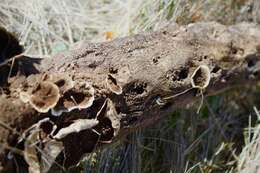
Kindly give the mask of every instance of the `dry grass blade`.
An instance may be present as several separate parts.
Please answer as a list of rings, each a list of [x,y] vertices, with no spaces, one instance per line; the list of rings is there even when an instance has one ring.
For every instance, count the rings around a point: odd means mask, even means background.
[[[250,122],[249,127],[245,132],[247,137],[245,141],[245,146],[240,154],[238,158],[238,162],[237,171],[240,173],[257,172],[255,173],[260,172],[260,161],[259,163],[260,157],[260,124],[254,127],[251,127],[251,123]],[[258,116],[259,117],[259,111],[254,107],[255,112]],[[260,119],[258,119],[258,120],[259,121]]]

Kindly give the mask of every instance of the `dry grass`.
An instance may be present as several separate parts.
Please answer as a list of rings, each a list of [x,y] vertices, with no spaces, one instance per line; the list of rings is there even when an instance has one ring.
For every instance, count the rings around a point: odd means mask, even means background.
[[[176,22],[182,24],[199,21],[206,21],[215,20],[227,24],[233,23],[243,20],[259,22],[260,18],[259,10],[260,2],[256,0],[163,0],[97,0],[93,1],[75,0],[27,0],[23,1],[15,0],[1,0],[0,7],[0,24],[9,30],[15,32],[19,37],[20,41],[26,48],[26,52],[29,54],[50,56],[69,47],[74,43],[83,39],[96,42],[98,41],[106,41],[105,32],[113,32],[113,37],[121,37],[145,31],[159,29],[172,22]]]
[[[248,128],[246,129],[245,134],[245,145],[243,149],[238,158],[237,172],[241,173],[256,172],[260,172],[260,124],[259,124],[254,127],[251,126],[251,121],[249,121],[250,123]],[[257,116],[257,120],[260,121],[260,114],[256,107],[254,107],[255,112]]]
[[[253,172],[260,169],[260,152],[260,125],[256,124],[257,110],[253,111],[253,105],[260,105],[260,100],[255,99],[260,96],[259,87],[237,90],[218,96],[207,98],[200,115],[196,115],[196,104],[174,113],[166,120],[157,125],[143,131],[141,130],[129,136],[126,142],[112,146],[102,151],[88,155],[77,169],[83,169],[87,172],[145,172],[149,173],[168,172]],[[97,0],[93,1],[83,0],[0,0],[0,25],[16,33],[20,41],[25,47],[26,54],[49,57],[59,52],[66,50],[76,42],[84,39],[90,42],[98,42],[142,32],[160,29],[170,23],[175,22],[182,24],[200,21],[218,21],[225,24],[230,24],[242,21],[260,22],[260,0],[254,0],[125,0]],[[252,120],[247,119],[251,113]]]

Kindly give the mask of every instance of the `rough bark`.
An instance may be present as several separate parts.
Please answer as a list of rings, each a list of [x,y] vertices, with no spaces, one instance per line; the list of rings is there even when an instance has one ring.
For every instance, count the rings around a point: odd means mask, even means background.
[[[50,58],[36,59],[38,58],[19,57],[13,60],[12,68],[9,62],[0,66],[2,93],[0,103],[0,142],[3,147],[0,158],[5,171],[10,170],[17,160],[26,170],[28,166],[24,159],[24,154],[18,154],[26,149],[25,145],[27,136],[25,130],[44,118],[49,118],[52,123],[41,125],[41,129],[50,140],[62,142],[64,148],[57,159],[62,166],[69,167],[75,165],[85,153],[91,152],[96,148],[112,142],[121,136],[138,127],[144,127],[157,121],[177,108],[185,108],[185,105],[201,98],[201,92],[204,96],[216,94],[232,87],[254,83],[259,79],[260,61],[260,25],[243,23],[232,26],[226,26],[212,22],[210,23],[198,23],[185,26],[172,25],[160,31],[142,34],[114,40],[110,42],[91,44],[82,42],[69,51]],[[90,107],[61,112],[60,116],[53,116],[51,111],[44,113],[37,111],[31,102],[24,103],[21,99],[21,92],[33,94],[36,86],[43,82],[55,83],[60,89],[59,102],[55,105],[55,110],[62,110],[67,102],[71,104],[83,103],[85,97],[91,97],[82,88],[82,83],[86,82],[94,88],[94,100]],[[73,124],[76,119],[96,119],[99,123],[86,126],[78,132],[70,133],[58,139],[54,137],[61,129]],[[210,83],[204,87],[192,87],[192,80],[204,80],[202,75],[193,73],[202,65],[206,66],[210,73]],[[69,80],[75,81],[73,88],[66,91],[51,76],[69,76]],[[10,152],[10,147],[18,148],[18,151],[12,150],[13,156],[10,160],[7,156]],[[186,91],[186,92],[174,98],[164,98]],[[54,124],[58,128],[51,134]],[[11,68],[11,77],[7,77]],[[21,140],[21,135],[26,136]],[[46,143],[42,142],[43,147]]]

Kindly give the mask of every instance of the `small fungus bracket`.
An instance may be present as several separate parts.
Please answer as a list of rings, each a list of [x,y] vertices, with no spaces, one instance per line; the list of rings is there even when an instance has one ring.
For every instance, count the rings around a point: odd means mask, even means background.
[[[122,94],[123,90],[122,92],[122,87],[119,85],[117,80],[112,74],[108,74],[106,80],[107,87],[108,87],[110,91],[118,95]]]
[[[87,129],[91,129],[99,123],[99,121],[95,119],[78,119],[76,120],[71,124],[67,127],[61,129],[57,132],[58,133],[54,135],[53,138],[57,140],[61,140],[61,139],[66,137],[68,135],[72,133],[79,133],[79,132]]]
[[[121,115],[117,113],[115,106],[111,99],[107,98],[102,106],[100,110],[97,114],[96,118],[100,121],[100,127],[104,127],[102,132],[102,128],[100,133],[101,135],[102,138],[102,134],[103,134],[105,141],[111,141],[113,137],[114,137],[117,135],[120,128]],[[108,131],[112,131],[112,133],[107,133]],[[108,134],[112,134],[112,136],[110,135]],[[106,132],[104,132],[105,129]]]
[[[204,65],[200,65],[200,66],[196,68],[191,77],[191,84],[193,88],[204,89],[208,86],[211,78],[210,70],[208,66]]]
[[[158,96],[157,98],[156,96],[155,102],[160,106],[164,106],[167,102],[167,100],[171,100],[177,97],[186,93],[194,88],[200,90],[200,93],[202,97],[202,103],[203,101],[203,90],[205,90],[209,84],[210,82],[211,76],[209,67],[205,65],[199,65],[192,74],[190,79],[192,87],[185,90],[177,94],[162,98]],[[200,106],[201,108],[201,105]]]
[[[26,92],[20,92],[20,98],[24,103],[29,102],[31,106],[39,112],[41,113],[45,113],[47,112],[57,104],[60,97],[59,90],[58,86],[51,82],[47,81],[42,81],[38,83],[36,83],[36,84],[32,89]]]
[[[93,103],[95,98],[94,97],[95,91],[92,85],[87,82],[80,82],[74,81],[75,85],[69,89],[67,90],[63,90],[62,94],[61,92],[61,97],[58,102],[58,103],[51,111],[53,116],[59,116],[64,112],[71,112],[72,110],[79,109],[77,110],[85,109],[91,107]]]
[[[200,66],[196,68],[191,77],[191,82],[192,88],[196,88],[200,90],[201,97],[201,101],[199,106],[197,110],[197,114],[198,114],[203,104],[204,98],[203,94],[203,90],[205,90],[208,86],[210,82],[211,76],[209,67],[205,65],[200,65]]]

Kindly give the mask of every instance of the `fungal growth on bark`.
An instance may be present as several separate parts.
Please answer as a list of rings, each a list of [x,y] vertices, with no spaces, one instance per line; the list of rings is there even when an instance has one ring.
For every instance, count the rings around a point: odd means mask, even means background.
[[[65,99],[66,97],[66,96],[70,95],[71,100],[68,99],[67,102],[64,102],[65,107],[70,111],[74,109],[85,109],[89,107],[93,104],[94,98],[94,90],[93,86],[92,86],[87,82],[84,82],[80,83],[74,88],[68,91],[64,94]],[[70,106],[73,105],[74,103],[74,106]]]
[[[112,127],[114,130],[114,136],[116,136],[117,135],[120,128],[120,122],[121,118],[119,114],[117,112],[113,102],[111,101],[113,100],[107,99],[107,103],[106,103],[107,105],[105,117],[107,117],[111,122]]]
[[[74,86],[63,93],[57,105],[52,110],[52,114],[56,116],[58,116],[62,114],[64,112],[69,112],[75,109],[79,109],[78,110],[89,108],[93,103],[94,99],[94,88],[87,82],[81,82],[75,81],[75,85]]]
[[[58,155],[63,149],[63,144],[50,138],[49,137],[54,130],[55,132],[56,126],[49,118],[44,118],[33,125],[29,128],[22,134],[22,138],[20,138],[19,143],[23,143],[24,147],[23,153],[24,157],[25,160],[28,165],[28,170],[30,173],[34,173],[47,172],[54,163],[56,158]]]
[[[109,73],[106,80],[107,86],[110,90],[111,91],[116,94],[118,95],[122,94],[122,87],[119,85],[118,84],[117,80],[110,74]]]
[[[203,90],[207,88],[205,87],[208,87],[210,80],[211,76],[210,74],[210,70],[208,66],[204,65],[200,65],[200,66],[196,68],[191,77],[191,84],[193,88],[196,88],[200,90],[201,100],[200,104],[197,110],[197,112],[198,114],[203,104],[204,98],[203,94]]]
[[[77,133],[84,130],[93,128],[95,126],[100,122],[96,119],[78,119],[76,120],[71,124],[67,127],[60,129],[57,134],[54,135],[53,138],[59,140],[63,138],[72,133]]]
[[[114,104],[111,99],[107,98],[104,103],[100,110],[97,114],[97,119],[102,123],[106,124],[107,120],[109,121],[109,125],[107,126],[111,126],[111,130],[113,131],[113,136],[109,137],[109,138],[108,142],[110,140],[117,135],[120,128],[120,125],[121,115],[117,113],[116,109],[114,105]],[[106,126],[105,124],[104,126]]]
[[[50,75],[49,79],[47,79],[51,81],[59,87],[60,93],[61,95],[65,93],[67,91],[71,89],[75,86],[75,83],[71,77],[67,74],[57,74],[53,75]]]
[[[51,82],[45,81],[44,81],[37,83],[31,91],[25,92],[21,92],[20,95],[20,99],[25,102],[28,102],[29,100],[30,105],[39,112],[41,113],[45,113],[47,112],[57,104],[60,97],[59,90],[58,86]]]
[[[200,66],[196,68],[191,77],[191,84],[193,88],[204,89],[209,85],[210,79],[211,78],[210,74],[210,70],[208,66],[204,65],[200,65]]]
[[[210,71],[208,67],[209,66],[203,65],[199,65],[201,66],[197,67],[191,76],[191,82],[192,88],[189,88],[181,92],[174,95],[168,96],[163,98],[159,97],[156,99],[156,103],[161,106],[163,106],[165,105],[167,100],[171,100],[186,93],[190,91],[194,88],[196,88],[200,90],[200,93],[202,97],[202,100],[200,105],[198,109],[199,110],[203,103],[203,91],[209,84],[211,76],[210,75]]]
[[[9,65],[0,67],[0,79],[1,92],[0,107],[0,142],[9,146],[23,150],[28,153],[32,153],[33,157],[27,154],[26,162],[33,163],[40,159],[38,154],[42,152],[51,155],[53,159],[60,152],[55,162],[47,157],[40,156],[41,160],[49,160],[54,165],[62,157],[60,162],[63,167],[68,168],[77,164],[84,154],[92,152],[97,148],[103,148],[106,144],[122,137],[140,127],[144,128],[162,119],[177,109],[184,109],[191,103],[197,100],[201,93],[203,103],[203,95],[213,95],[238,85],[255,84],[260,78],[259,58],[260,32],[259,25],[254,24],[242,23],[231,26],[226,26],[213,22],[207,23],[197,23],[186,26],[179,26],[172,28],[166,28],[160,31],[136,35],[103,43],[93,43],[83,44],[80,48],[66,52],[50,58],[43,58],[36,61],[34,57],[21,58],[13,63],[20,63],[21,74],[13,73],[12,80],[8,79]],[[0,164],[10,172],[15,172],[16,160],[7,158],[7,153],[14,150],[5,147],[0,153]],[[230,53],[230,45],[231,41],[233,47],[243,47],[244,54],[238,57]],[[48,121],[41,123],[40,128],[29,128],[34,124],[46,118],[50,118],[54,124]],[[152,63],[155,56],[160,55],[159,63]],[[20,163],[27,171],[28,165],[23,159]],[[25,77],[25,83],[21,89],[18,81],[23,81]],[[137,81],[145,83],[145,87],[137,85]],[[214,73],[219,70],[210,67],[221,67],[221,72]],[[38,164],[28,166],[38,169]],[[51,115],[61,115],[63,112],[65,116],[55,117]],[[24,134],[21,142],[19,134]],[[107,73],[112,64],[114,68]],[[197,63],[204,64],[199,66],[194,67]],[[205,54],[213,56],[202,57]],[[195,90],[197,95],[193,96]],[[254,78],[249,77],[253,74]],[[17,136],[16,129],[19,133]]]

